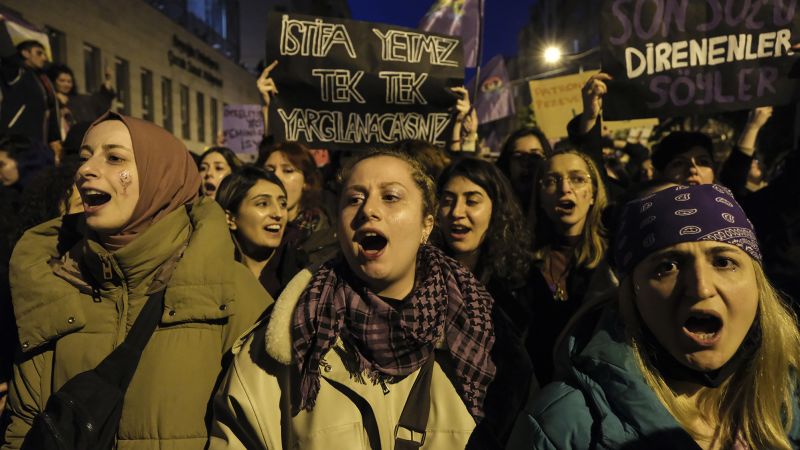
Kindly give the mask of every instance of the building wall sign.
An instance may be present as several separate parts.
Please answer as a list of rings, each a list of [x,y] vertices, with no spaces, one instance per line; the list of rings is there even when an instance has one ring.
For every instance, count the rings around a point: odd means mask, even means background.
[[[170,66],[176,66],[186,70],[196,76],[204,79],[215,86],[222,87],[223,83],[222,78],[209,71],[212,70],[218,73],[220,70],[220,65],[210,57],[194,47],[187,42],[181,40],[175,35],[173,35],[172,42],[173,49],[168,50],[168,58]]]

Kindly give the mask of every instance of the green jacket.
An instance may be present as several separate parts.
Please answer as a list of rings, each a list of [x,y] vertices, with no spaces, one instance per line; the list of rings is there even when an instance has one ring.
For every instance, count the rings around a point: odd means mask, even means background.
[[[567,342],[568,358],[564,363],[565,380],[551,383],[545,387],[532,399],[518,418],[507,446],[508,450],[527,449],[547,450],[564,449],[699,449],[696,443],[659,401],[655,393],[646,383],[635,361],[632,350],[624,339],[624,333],[614,308],[607,308],[599,314],[592,314],[575,327]],[[794,449],[800,447],[800,410],[795,394],[794,419],[788,435]]]
[[[190,240],[167,285],[161,322],[144,351],[125,398],[117,444],[118,449],[203,449],[207,442],[210,400],[224,366],[224,357],[240,334],[254,323],[272,300],[246,268],[234,260],[234,251],[222,209],[213,200],[196,203],[191,211],[181,208],[163,218],[122,249],[110,254],[93,241],[75,244],[70,253],[84,252],[75,259],[80,261],[80,277],[92,286],[88,289],[78,281],[69,282],[53,273],[50,259],[60,257],[57,245],[72,231],[59,218],[28,230],[16,247],[11,262],[12,295],[22,349],[15,365],[9,398],[12,421],[6,433],[3,449],[18,449],[34,418],[44,407],[49,396],[73,376],[94,367],[122,342],[147,298],[146,292],[160,266]]]

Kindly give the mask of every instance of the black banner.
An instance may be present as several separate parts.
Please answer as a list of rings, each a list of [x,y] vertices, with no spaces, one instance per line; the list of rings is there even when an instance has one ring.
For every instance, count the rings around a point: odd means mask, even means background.
[[[787,76],[798,57],[793,55],[790,47],[800,39],[800,16],[797,12],[797,0],[605,0],[602,11],[603,71],[614,77],[604,103],[604,117],[609,120],[697,114],[749,109],[759,106],[786,104],[798,97],[797,80]]]
[[[319,148],[358,150],[390,144],[402,139],[415,138],[443,145],[450,118],[449,108],[455,103],[455,98],[446,88],[463,84],[463,52],[458,38],[427,33],[402,27],[340,19],[273,13],[268,18],[266,62],[278,59],[279,63],[271,73],[279,91],[270,108],[270,130],[278,141],[300,141]]]

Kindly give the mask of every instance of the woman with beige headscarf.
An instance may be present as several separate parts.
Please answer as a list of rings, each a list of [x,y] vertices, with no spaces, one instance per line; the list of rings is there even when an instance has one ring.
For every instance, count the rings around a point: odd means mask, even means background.
[[[158,327],[145,348],[125,397],[117,437],[117,449],[203,449],[207,441],[207,406],[224,363],[223,358],[241,332],[250,326],[272,300],[246,268],[235,262],[233,243],[228,239],[224,211],[214,202],[197,200],[200,178],[188,151],[177,138],[149,122],[108,113],[89,128],[80,150],[83,163],[75,178],[86,212],[49,221],[28,231],[15,249],[11,264],[12,297],[22,349],[15,367],[9,398],[11,418],[2,449],[19,449],[35,417],[43,410],[49,396],[73,376],[93,368],[123,342],[149,295],[165,289],[163,312]]]

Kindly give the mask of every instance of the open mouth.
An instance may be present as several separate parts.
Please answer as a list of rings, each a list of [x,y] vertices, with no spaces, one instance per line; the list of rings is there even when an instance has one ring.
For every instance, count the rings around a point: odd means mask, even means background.
[[[575,201],[569,200],[562,200],[557,203],[555,209],[557,213],[562,214],[566,214],[564,215],[570,214],[575,211],[576,205]]]
[[[702,345],[710,345],[716,342],[719,336],[723,326],[721,318],[716,315],[711,313],[698,311],[692,313],[684,323],[682,329],[691,339]]]
[[[455,239],[462,239],[472,230],[468,227],[463,225],[454,224],[449,227],[449,235]]]
[[[103,205],[107,203],[111,199],[111,195],[102,191],[94,189],[85,189],[80,191],[81,197],[83,201],[85,209],[89,210],[98,208]]]
[[[203,188],[206,193],[206,195],[210,196],[214,195],[217,188],[213,183],[209,182],[205,182],[203,185]]]
[[[281,225],[279,224],[270,224],[263,228],[268,232],[273,233],[279,233],[281,230]]]
[[[388,243],[388,239],[381,234],[375,231],[365,231],[357,235],[356,240],[360,247],[361,254],[368,259],[374,259],[382,255]]]

